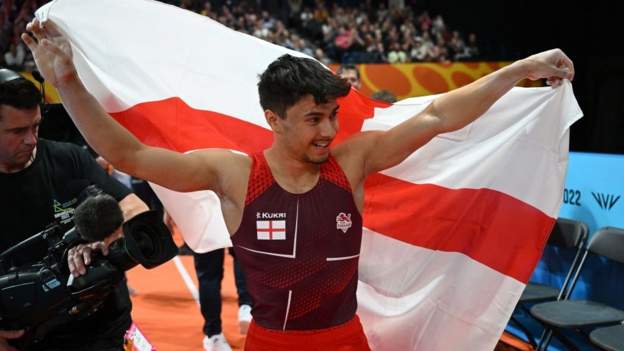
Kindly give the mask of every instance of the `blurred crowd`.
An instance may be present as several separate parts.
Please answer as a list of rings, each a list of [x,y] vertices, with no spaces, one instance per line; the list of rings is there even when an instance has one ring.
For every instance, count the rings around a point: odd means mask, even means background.
[[[0,0],[0,53],[2,53],[0,57],[0,67],[7,67],[16,70],[30,70],[34,67],[34,63],[28,50],[19,38],[25,27],[32,17],[37,8],[50,0]]]
[[[463,61],[480,59],[476,33],[464,33],[448,26],[441,14],[432,15],[426,11],[418,12],[401,0],[376,1],[266,0],[164,0],[164,2],[205,15],[229,27],[273,43],[299,51],[315,57],[325,63],[386,63]],[[31,56],[18,38],[36,9],[50,0],[2,0],[0,7],[0,26],[2,30],[0,36],[0,65],[19,70],[34,68]]]
[[[320,0],[256,1],[218,1],[175,0],[167,2],[208,16],[231,28],[292,49],[306,53],[326,63],[394,63],[417,62],[441,62],[475,60],[480,59],[476,33],[464,34],[447,26],[441,14],[431,15],[426,11],[418,13],[401,1],[324,1]]]

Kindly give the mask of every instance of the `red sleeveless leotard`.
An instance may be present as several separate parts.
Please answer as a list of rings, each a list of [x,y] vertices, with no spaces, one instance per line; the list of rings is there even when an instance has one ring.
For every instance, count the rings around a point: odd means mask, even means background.
[[[319,182],[309,191],[301,194],[288,193],[277,184],[262,153],[252,155],[253,163],[249,181],[242,221],[238,230],[232,237],[235,252],[242,265],[246,278],[248,290],[254,302],[252,313],[255,323],[264,328],[274,330],[312,330],[336,327],[354,319],[356,308],[356,290],[358,278],[358,267],[362,230],[362,220],[354,201],[349,183],[343,171],[332,156],[321,166]]]

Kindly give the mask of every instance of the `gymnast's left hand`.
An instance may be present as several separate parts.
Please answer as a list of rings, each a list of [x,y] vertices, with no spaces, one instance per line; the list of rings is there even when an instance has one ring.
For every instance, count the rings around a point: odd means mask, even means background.
[[[26,25],[26,32],[21,35],[22,39],[31,51],[39,71],[48,82],[58,88],[63,85],[77,80],[77,75],[75,67],[72,60],[72,52],[70,43],[53,22],[49,20],[42,23],[36,18]]]
[[[531,80],[535,80],[545,78],[548,84],[554,87],[559,86],[564,78],[571,81],[574,77],[575,72],[573,63],[563,51],[559,49],[552,49],[528,57],[517,62],[518,63],[523,65],[526,72],[526,77]]]

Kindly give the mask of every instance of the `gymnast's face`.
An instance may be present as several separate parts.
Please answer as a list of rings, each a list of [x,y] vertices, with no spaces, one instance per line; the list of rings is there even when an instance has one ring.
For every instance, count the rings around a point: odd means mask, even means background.
[[[337,112],[339,107],[335,99],[324,103],[317,104],[312,95],[306,95],[286,110],[285,116],[279,116],[270,110],[266,111],[267,120],[273,129],[277,144],[294,158],[304,162],[319,164],[324,162],[329,158],[330,146],[338,130]]]

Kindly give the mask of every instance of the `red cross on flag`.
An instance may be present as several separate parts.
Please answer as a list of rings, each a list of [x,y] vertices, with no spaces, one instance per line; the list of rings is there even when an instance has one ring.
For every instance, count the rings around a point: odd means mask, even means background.
[[[286,222],[285,220],[256,220],[257,234],[257,240],[286,240],[286,230],[285,226]]]
[[[414,350],[438,351],[457,350],[493,350],[542,254],[542,250],[559,213],[568,157],[569,126],[583,114],[575,99],[570,82],[556,88],[513,88],[474,122],[460,130],[435,137],[399,165],[370,176],[365,183],[364,215],[358,290],[358,314],[373,351]],[[80,0],[55,0],[36,12],[40,20],[51,18],[71,40],[76,68],[89,91],[116,120],[145,143],[182,152],[206,148],[220,148],[250,154],[269,148],[274,138],[259,102],[257,79],[272,61],[284,54],[303,55],[228,28],[204,16],[156,1]],[[159,186],[155,189],[191,248],[206,252],[231,244],[222,214],[218,196],[207,192],[178,193]],[[425,109],[437,96],[414,97],[383,108],[354,89],[340,101],[340,130],[333,145],[360,131],[386,131]],[[274,208],[256,218],[258,240],[286,240],[286,209]],[[350,226],[347,215],[323,219],[340,230]]]

